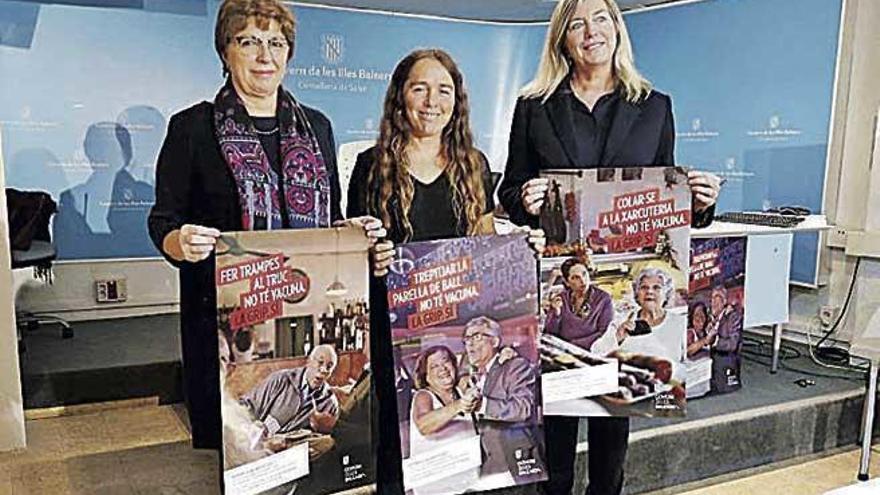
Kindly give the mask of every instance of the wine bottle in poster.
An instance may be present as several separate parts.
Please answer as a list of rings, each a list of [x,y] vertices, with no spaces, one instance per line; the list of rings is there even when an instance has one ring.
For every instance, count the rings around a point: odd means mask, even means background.
[[[680,416],[685,414],[687,370],[686,353],[687,302],[691,208],[686,172],[676,167],[582,169],[542,171],[550,181],[550,191],[564,200],[566,226],[564,239],[550,239],[541,264],[541,302],[543,325],[541,348],[544,385],[555,380],[565,383],[565,374],[575,372],[558,362],[561,351],[569,367],[592,371],[592,379],[571,380],[568,387],[556,387],[569,395],[550,393],[556,388],[544,388],[545,414],[584,416]],[[580,397],[572,397],[577,386]]]
[[[354,305],[368,309],[368,241],[362,229],[352,228],[317,229],[223,233],[218,240],[216,263],[221,404],[223,431],[224,491],[228,494],[298,493],[329,494],[367,486],[375,481],[370,421],[371,403],[369,353],[364,347],[370,338],[363,336],[357,341],[342,336],[336,329],[353,327],[357,316],[337,309]],[[368,333],[361,320],[361,333]]]

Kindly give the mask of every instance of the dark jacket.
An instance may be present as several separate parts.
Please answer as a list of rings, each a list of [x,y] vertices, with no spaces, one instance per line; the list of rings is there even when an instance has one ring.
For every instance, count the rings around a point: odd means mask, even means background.
[[[485,380],[481,391],[485,402],[485,415],[480,417],[478,424],[483,457],[481,475],[509,472],[518,485],[542,480],[547,471],[541,446],[542,429],[538,426],[539,400],[535,395],[537,376],[530,363],[522,357],[517,357],[501,363],[495,361],[486,372]],[[520,470],[521,461],[532,463],[529,470]]]
[[[571,89],[564,83],[544,104],[540,98],[520,98],[516,104],[510,136],[508,156],[504,178],[499,189],[499,200],[514,223],[537,225],[537,217],[528,214],[522,204],[520,193],[522,185],[529,180],[539,176],[540,170],[577,168],[586,169],[637,166],[670,166],[675,164],[674,155],[675,132],[670,97],[654,90],[640,103],[631,103],[621,98],[616,108],[600,162],[591,164],[576,163],[576,138],[572,110],[568,100]],[[699,227],[709,224],[714,214],[714,207],[693,216],[692,226]]]
[[[171,117],[168,130],[158,158],[156,176],[156,199],[148,219],[150,237],[162,253],[162,242],[167,234],[187,223],[217,228],[221,231],[241,231],[241,213],[237,190],[231,171],[222,156],[214,132],[213,103],[202,102]],[[181,338],[184,373],[184,391],[192,425],[193,445],[198,448],[220,448],[220,417],[219,406],[216,299],[214,280],[215,261],[213,256],[199,263],[177,262],[166,256],[167,260],[179,269]],[[318,141],[330,176],[331,192],[331,220],[341,219],[339,183],[333,134],[329,120],[319,111],[304,107]]]

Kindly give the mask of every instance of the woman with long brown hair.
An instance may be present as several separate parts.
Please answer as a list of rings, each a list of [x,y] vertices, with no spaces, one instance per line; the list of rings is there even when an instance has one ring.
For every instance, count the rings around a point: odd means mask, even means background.
[[[393,73],[385,99],[377,145],[359,155],[349,187],[348,216],[359,216],[361,212],[373,212],[389,229],[389,239],[396,243],[459,236],[493,233],[491,183],[487,158],[475,147],[469,124],[469,101],[463,86],[463,78],[454,61],[446,52],[436,49],[425,49],[412,52],[399,62]]]
[[[388,240],[377,244],[374,249],[374,272],[379,278],[386,273],[393,253],[393,243],[420,241],[494,233],[492,183],[487,159],[475,146],[469,123],[469,102],[462,75],[452,58],[444,51],[437,49],[415,50],[402,59],[395,68],[387,91],[377,144],[359,155],[349,184],[347,213],[350,218],[372,213],[382,221],[388,232]],[[393,359],[384,280],[375,277],[371,286],[371,328],[371,344],[378,402],[378,458],[377,481],[379,493],[403,493]],[[543,232],[534,230],[530,240],[539,252],[543,247]]]

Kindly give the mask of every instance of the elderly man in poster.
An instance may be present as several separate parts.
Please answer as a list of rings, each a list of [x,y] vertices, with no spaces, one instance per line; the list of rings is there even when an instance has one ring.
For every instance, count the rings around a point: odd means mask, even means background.
[[[539,479],[544,472],[543,455],[534,455],[533,449],[540,448],[540,432],[537,426],[536,374],[532,365],[528,360],[518,355],[502,357],[502,332],[499,323],[481,315],[469,321],[465,326],[463,338],[469,367],[468,388],[476,387],[480,394],[480,399],[475,413],[483,454],[481,477],[494,480],[501,477],[514,480],[519,484],[525,483]]]
[[[332,374],[338,361],[336,352],[332,345],[318,345],[310,352],[306,366],[302,368],[285,369],[274,372],[255,388],[243,396],[240,400],[265,426],[267,433],[271,435],[289,433],[302,429],[308,429],[321,433],[329,433],[334,427],[339,416],[339,407],[338,402],[327,381]]]
[[[742,311],[733,304],[728,303],[728,295],[725,287],[719,286],[712,289],[710,304],[711,310],[709,325],[710,330],[717,334],[717,338],[712,346],[716,350],[724,352],[735,352],[739,350],[741,338],[742,326]]]

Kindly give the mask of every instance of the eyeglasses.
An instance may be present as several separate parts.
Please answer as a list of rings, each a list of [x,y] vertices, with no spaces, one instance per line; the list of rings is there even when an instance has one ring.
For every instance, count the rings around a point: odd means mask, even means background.
[[[284,55],[289,47],[287,40],[282,37],[275,37],[265,40],[255,36],[238,36],[234,38],[240,50],[251,57],[259,54],[262,46],[266,45],[270,53],[274,56]]]
[[[492,335],[478,332],[473,334],[464,336],[462,340],[466,343],[470,342],[479,343],[492,337]]]

